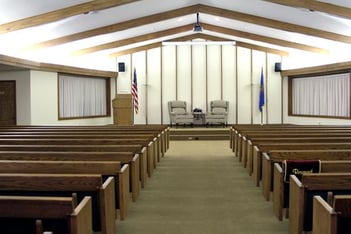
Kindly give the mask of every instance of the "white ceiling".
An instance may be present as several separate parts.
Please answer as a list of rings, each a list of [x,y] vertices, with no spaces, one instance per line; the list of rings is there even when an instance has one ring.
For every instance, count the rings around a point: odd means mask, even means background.
[[[30,45],[114,24],[121,23],[125,21],[189,6],[199,4],[252,15],[330,32],[350,37],[351,42],[351,14],[348,19],[327,13],[300,8],[285,6],[260,0],[151,0],[142,0],[110,8],[77,15],[50,23],[0,34],[0,54],[32,60],[63,64],[67,63],[74,64],[92,57],[103,57],[108,58],[111,53],[134,47],[159,41],[172,39],[181,36],[193,34],[192,30],[182,33],[126,46],[104,50],[87,55],[72,58],[71,53],[77,50],[147,34],[168,29],[196,23],[196,12],[179,17],[139,26],[132,26],[128,29],[106,34],[93,36],[63,44],[38,50],[23,50]],[[200,22],[259,35],[326,49],[333,54],[342,52],[342,56],[338,55],[341,60],[351,59],[351,44],[284,30],[276,29],[252,23],[248,23],[223,17],[200,12]],[[8,23],[40,14],[42,14],[83,3],[90,2],[82,0],[62,0],[58,1],[40,0],[0,0],[0,24]],[[297,50],[276,45],[249,39],[236,37],[208,30],[204,27],[203,34],[219,36],[224,38],[287,51]],[[351,0],[320,0],[320,2],[351,8]]]

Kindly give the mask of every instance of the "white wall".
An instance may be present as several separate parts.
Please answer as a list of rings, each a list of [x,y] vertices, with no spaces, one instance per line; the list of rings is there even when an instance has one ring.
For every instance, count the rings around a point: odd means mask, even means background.
[[[101,125],[114,123],[112,117],[100,118],[79,119],[75,120],[58,120],[58,89],[57,72],[51,72],[37,71],[33,70],[31,71],[22,71],[0,72],[0,80],[16,80],[16,98],[17,120],[17,125],[38,125],[42,124],[47,125]],[[111,97],[113,98],[115,94],[115,88],[114,80],[111,81]]]
[[[117,80],[111,79],[111,99],[115,97],[115,93],[130,93],[134,66],[137,72],[139,95],[139,112],[134,118],[136,124],[169,124],[169,119],[167,102],[171,100],[185,100],[188,105],[188,111],[194,108],[200,108],[207,112],[209,101],[216,99],[229,100],[229,123],[250,123],[259,124],[262,119],[264,124],[273,123],[314,124],[349,124],[350,120],[344,120],[321,118],[314,118],[292,117],[287,115],[287,78],[282,79],[279,72],[274,72],[274,63],[283,61],[281,56],[245,48],[227,45],[219,46],[191,45],[187,46],[166,46],[119,57],[116,62],[125,62],[126,71],[118,74]],[[36,125],[40,124],[55,125],[86,125],[113,124],[113,117],[70,120],[58,121],[58,100],[57,73],[40,71],[12,71],[0,73],[0,80],[16,80],[16,93],[17,123],[24,125]],[[264,72],[266,102],[262,116],[258,109],[259,84],[261,68]]]
[[[229,100],[229,123],[261,123],[261,119],[265,123],[278,123],[282,121],[281,84],[280,73],[274,72],[274,64],[282,60],[281,56],[230,45],[181,45],[177,46],[172,45],[122,56],[117,58],[117,62],[125,62],[127,68],[126,72],[120,73],[118,77],[117,84],[119,93],[130,92],[133,68],[137,68],[140,112],[134,118],[135,124],[169,123],[169,116],[167,103],[171,100],[183,100],[187,102],[187,108],[189,112],[195,108],[202,108],[206,113],[210,101],[220,99]],[[264,68],[266,99],[266,103],[262,117],[258,109],[259,82],[261,69]]]

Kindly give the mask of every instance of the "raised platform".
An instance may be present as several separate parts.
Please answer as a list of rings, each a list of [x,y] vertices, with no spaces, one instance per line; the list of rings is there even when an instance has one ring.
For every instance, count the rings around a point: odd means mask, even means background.
[[[229,128],[215,127],[203,128],[179,127],[178,128],[172,127],[170,131],[170,140],[229,140]]]

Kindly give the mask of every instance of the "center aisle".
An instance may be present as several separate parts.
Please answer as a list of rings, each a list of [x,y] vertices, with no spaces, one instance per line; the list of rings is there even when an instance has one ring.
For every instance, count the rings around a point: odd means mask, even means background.
[[[139,200],[131,205],[126,220],[117,222],[117,234],[124,234],[256,234],[288,234],[288,220],[281,222],[274,217],[271,203],[264,200],[261,189],[255,186],[251,178],[230,150],[228,141],[171,141],[169,150],[159,164],[153,175],[148,181],[145,188],[141,192]]]

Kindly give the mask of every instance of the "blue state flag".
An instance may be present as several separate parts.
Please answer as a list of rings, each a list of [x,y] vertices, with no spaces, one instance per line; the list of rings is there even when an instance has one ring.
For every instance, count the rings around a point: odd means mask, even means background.
[[[263,68],[261,69],[260,84],[259,100],[259,111],[261,112],[263,111],[263,107],[265,103],[264,90],[264,83]]]

